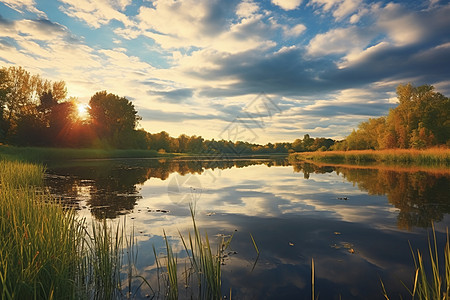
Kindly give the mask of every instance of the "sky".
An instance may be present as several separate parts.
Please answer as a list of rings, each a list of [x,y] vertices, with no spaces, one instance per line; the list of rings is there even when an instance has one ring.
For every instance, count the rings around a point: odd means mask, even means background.
[[[21,66],[30,72],[51,80],[65,80],[69,96],[77,97],[80,102],[88,102],[92,95],[103,90],[130,99],[142,118],[138,126],[152,133],[164,131],[175,137],[183,133],[211,139],[243,140],[259,143],[292,141],[307,134],[313,137],[345,138],[360,122],[387,114],[397,103],[396,88],[399,84],[432,85],[444,95],[450,96],[450,4],[447,0],[409,1],[321,0],[268,0],[264,1],[210,0],[0,0],[0,67]]]

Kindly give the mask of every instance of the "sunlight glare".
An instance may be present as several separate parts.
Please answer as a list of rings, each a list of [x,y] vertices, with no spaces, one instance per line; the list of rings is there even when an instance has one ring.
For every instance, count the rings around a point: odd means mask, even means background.
[[[78,117],[83,120],[86,120],[89,116],[89,108],[90,108],[88,104],[84,103],[78,103],[77,105],[77,109]]]

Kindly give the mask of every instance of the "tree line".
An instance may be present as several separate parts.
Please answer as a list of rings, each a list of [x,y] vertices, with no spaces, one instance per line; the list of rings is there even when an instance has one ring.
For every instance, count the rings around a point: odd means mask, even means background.
[[[200,153],[213,155],[230,154],[251,154],[284,153],[296,151],[326,150],[333,144],[334,140],[322,138],[315,139],[307,135],[293,143],[268,143],[263,145],[241,141],[217,140],[206,140],[200,136],[190,136],[183,134],[178,137],[172,137],[165,131],[158,133],[150,133],[142,129],[136,130],[140,118],[132,102],[125,98],[103,91],[95,93],[89,101],[88,118],[84,119],[77,114],[77,98],[67,98],[67,89],[64,81],[53,82],[42,78],[38,75],[32,75],[21,67],[0,68],[0,143],[24,146],[81,147],[132,149],[149,149],[161,152],[174,153]]]
[[[350,135],[344,140],[334,145],[332,149],[339,150],[355,150],[372,149],[376,150],[383,149],[401,148],[405,149],[412,148],[421,149],[443,145],[450,146],[450,99],[440,93],[435,91],[434,87],[430,85],[424,85],[417,87],[410,84],[397,86],[397,97],[399,102],[398,106],[390,110],[387,116],[383,116],[378,118],[372,118],[365,122],[360,123],[357,129],[352,131]]]
[[[183,134],[178,137],[171,137],[167,132],[151,133],[137,127],[141,119],[131,100],[103,91],[95,93],[90,99],[87,118],[81,118],[78,113],[78,99],[68,96],[65,81],[50,81],[38,75],[32,75],[21,67],[2,67],[0,71],[0,143],[23,146],[39,146],[85,148],[147,149],[170,153],[200,153],[213,155],[230,154],[262,154],[313,151],[367,149],[402,148],[421,148],[444,144],[448,145],[450,125],[448,115],[450,102],[448,98],[434,91],[432,86],[413,87],[412,85],[400,85],[397,90],[399,105],[386,116],[364,122],[345,139],[341,141],[325,138],[312,138],[307,134],[292,142],[259,144],[242,141],[216,140],[206,140],[200,136],[190,136]]]

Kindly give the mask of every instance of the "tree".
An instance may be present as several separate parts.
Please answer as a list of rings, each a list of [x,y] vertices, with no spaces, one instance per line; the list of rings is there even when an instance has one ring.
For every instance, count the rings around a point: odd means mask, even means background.
[[[347,150],[360,149],[412,148],[423,148],[438,145],[448,144],[450,137],[450,120],[449,116],[450,108],[450,99],[434,91],[434,86],[426,85],[415,87],[409,83],[405,85],[399,85],[397,89],[399,104],[396,108],[390,109],[388,116],[374,119],[369,119],[369,121],[360,123],[357,130],[355,130],[346,138]]]
[[[67,93],[64,80],[52,83],[51,81],[42,79],[39,75],[32,75],[27,71],[21,67],[10,67],[0,69],[0,136],[4,140],[8,138],[22,144],[27,144],[34,140],[35,136],[29,140],[28,136],[32,133],[33,129],[27,127],[32,126],[41,128],[48,127],[48,122],[47,118],[52,106],[66,97]],[[20,142],[23,137],[26,141]],[[29,125],[21,124],[18,123],[23,122]],[[14,135],[20,135],[21,137]]]
[[[122,97],[102,91],[97,93],[91,97],[89,104],[90,106],[89,112],[91,117],[93,126],[99,138],[103,140],[107,145],[122,148],[128,148],[125,142],[127,134],[131,134],[135,129],[140,118],[137,114],[133,104],[129,100],[124,97]]]

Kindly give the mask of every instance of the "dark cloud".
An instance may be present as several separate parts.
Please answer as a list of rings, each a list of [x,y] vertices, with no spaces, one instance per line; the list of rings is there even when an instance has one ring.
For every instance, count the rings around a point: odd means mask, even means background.
[[[60,35],[66,35],[68,34],[66,28],[60,24],[56,23],[53,22],[46,19],[39,19],[37,20],[29,20],[29,26],[33,27],[40,32],[47,35],[57,34]]]
[[[341,55],[328,55],[320,57],[312,57],[301,46],[282,49],[277,52],[268,53],[263,50],[255,50],[224,56],[219,54],[211,56],[211,61],[216,65],[210,69],[206,68],[195,71],[190,71],[188,75],[193,76],[206,80],[216,80],[232,78],[239,79],[237,83],[231,84],[220,89],[205,88],[199,91],[199,95],[209,97],[224,97],[258,93],[263,92],[285,96],[307,96],[319,93],[331,93],[350,88],[366,88],[375,82],[392,80],[409,82],[414,77],[416,85],[427,84],[434,84],[450,77],[450,29],[450,6],[414,13],[414,18],[423,29],[421,39],[405,45],[397,45],[388,39],[384,43],[367,51],[361,59],[352,62],[343,67],[337,65],[345,58]],[[373,28],[360,29],[372,32]],[[396,16],[400,19],[401,15],[399,11]]]
[[[6,19],[0,14],[0,24],[3,28],[3,26],[7,26],[9,27],[13,25],[13,22]]]
[[[203,33],[210,36],[214,36],[223,31],[226,30],[230,23],[230,18],[234,17],[234,12],[236,5],[240,2],[237,0],[227,1],[217,0],[212,1],[207,1],[208,9],[207,13],[203,19]]]
[[[0,39],[0,49],[3,48],[11,48],[15,47],[13,45],[9,43],[5,40]]]
[[[204,115],[192,113],[178,112],[169,112],[161,110],[155,109],[139,108],[139,115],[145,120],[151,121],[172,122],[180,122],[194,120],[194,121],[199,120],[215,120],[220,119],[224,120],[223,116],[219,115],[208,114]]]
[[[394,105],[387,103],[366,103],[362,102],[366,99],[361,99],[361,102],[356,103],[344,104],[343,105],[335,104],[320,106],[312,109],[302,110],[302,114],[313,116],[329,117],[340,116],[358,115],[361,116],[379,116],[386,115],[386,112]]]
[[[183,89],[176,89],[168,91],[160,91],[150,90],[146,93],[149,95],[156,96],[160,96],[159,100],[163,102],[178,103],[182,102],[185,100],[187,100],[193,96],[193,89],[190,89],[187,88]]]

